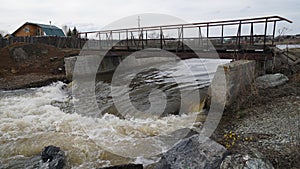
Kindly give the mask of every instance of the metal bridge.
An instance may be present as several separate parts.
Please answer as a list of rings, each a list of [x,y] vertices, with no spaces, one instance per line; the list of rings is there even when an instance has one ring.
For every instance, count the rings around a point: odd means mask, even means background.
[[[125,56],[140,50],[152,48],[157,48],[169,51],[182,58],[202,57],[209,58],[212,51],[217,51],[220,58],[225,59],[246,59],[265,60],[272,59],[274,53],[269,49],[275,45],[275,40],[276,26],[278,22],[285,22],[292,23],[292,21],[279,16],[266,16],[268,17],[263,17],[240,19],[220,21],[194,23],[167,25],[120,29],[80,32],[79,35],[87,39],[91,34],[98,39],[92,43],[100,50],[106,50],[110,51],[105,55],[112,56]],[[230,36],[226,31],[232,32]]]

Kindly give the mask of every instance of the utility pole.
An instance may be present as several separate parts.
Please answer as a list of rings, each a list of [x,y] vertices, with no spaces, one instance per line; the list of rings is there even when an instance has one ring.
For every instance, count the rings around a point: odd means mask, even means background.
[[[139,15],[137,20],[138,22],[138,35],[139,37],[141,33],[140,28],[140,24],[141,20]]]
[[[50,25],[50,28],[52,32],[52,27],[51,23],[53,22],[49,21]]]
[[[140,24],[141,20],[139,15],[137,20],[138,22],[138,27],[140,30]]]

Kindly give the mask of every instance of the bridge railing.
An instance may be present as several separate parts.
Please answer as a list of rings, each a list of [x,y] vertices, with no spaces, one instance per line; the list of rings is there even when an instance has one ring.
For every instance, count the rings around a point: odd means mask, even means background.
[[[194,48],[201,49],[208,51],[211,44],[220,49],[226,49],[228,48],[236,50],[243,48],[243,46],[260,46],[263,50],[268,45],[274,45],[276,26],[277,22],[286,21],[284,22],[293,23],[289,20],[279,16],[266,16],[268,17],[263,17],[229,20],[223,21],[205,22],[181,24],[167,25],[154,26],[135,28],[133,28],[92,31],[79,33],[81,37],[88,39],[89,35],[93,34],[98,38],[96,42],[97,46],[103,49],[112,47],[113,45],[115,49],[134,50],[138,50],[146,48],[158,48],[170,50],[183,51],[187,50],[189,45],[192,44]],[[254,29],[257,25],[261,25],[262,33],[256,33]],[[225,31],[229,29],[235,29],[233,35],[227,35]],[[218,30],[216,33],[216,27]]]

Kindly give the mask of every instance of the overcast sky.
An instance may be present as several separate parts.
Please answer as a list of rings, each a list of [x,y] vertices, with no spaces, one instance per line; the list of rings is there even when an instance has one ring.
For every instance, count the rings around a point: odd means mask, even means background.
[[[180,18],[188,22],[197,22],[226,19],[255,17],[260,16],[279,15],[287,18],[295,22],[291,24],[279,24],[279,28],[285,26],[289,28],[288,34],[300,34],[300,0],[147,0],[149,1],[141,0],[71,0],[28,0],[24,1],[16,0],[1,0],[0,11],[0,30],[11,33],[25,22],[34,22],[48,24],[51,20],[53,25],[60,27],[64,25],[71,27],[76,26],[79,31],[84,31],[99,30],[104,26],[110,23],[127,16],[143,13],[157,13],[166,14]],[[141,25],[143,26],[143,18],[141,18]]]

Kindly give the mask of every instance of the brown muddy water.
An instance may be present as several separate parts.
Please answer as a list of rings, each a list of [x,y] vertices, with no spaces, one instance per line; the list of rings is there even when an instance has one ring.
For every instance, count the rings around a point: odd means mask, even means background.
[[[197,59],[189,59],[172,65],[164,64],[159,65],[159,69],[155,68],[148,68],[134,75],[130,71],[117,78],[131,79],[130,85],[119,84],[112,95],[112,82],[99,78],[95,84],[95,95],[99,110],[92,110],[87,106],[84,112],[78,112],[74,106],[78,101],[78,95],[74,96],[70,89],[66,89],[66,84],[59,82],[43,87],[9,91],[0,91],[0,164],[9,161],[13,161],[23,157],[31,157],[39,154],[44,146],[54,145],[59,147],[67,153],[67,168],[93,168],[128,163],[141,163],[146,165],[153,163],[159,159],[159,154],[166,151],[187,134],[181,132],[179,137],[176,133],[182,129],[189,128],[200,131],[201,121],[196,120],[201,110],[197,108],[201,101],[196,103],[188,98],[190,93],[201,93],[205,92],[211,81],[218,65],[222,64],[220,60]],[[157,90],[160,96],[164,97],[167,102],[163,103],[158,99],[149,96],[153,90]],[[141,112],[148,112],[141,115],[132,114],[132,108]],[[129,96],[131,104],[122,99],[125,95]],[[185,71],[186,67],[182,66],[182,62],[187,65],[192,73]],[[181,97],[188,97],[184,103]],[[81,91],[83,98],[85,92]],[[126,112],[118,112],[122,109]],[[124,88],[129,90],[118,90]]]

